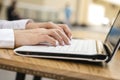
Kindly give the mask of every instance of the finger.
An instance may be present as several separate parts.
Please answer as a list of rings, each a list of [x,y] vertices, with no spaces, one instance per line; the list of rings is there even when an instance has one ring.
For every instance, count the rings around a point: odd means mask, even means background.
[[[69,45],[70,43],[70,41],[68,37],[67,37],[65,33],[59,30],[57,30],[57,32],[62,38],[65,44]]]
[[[52,22],[48,22],[47,26],[48,24],[48,29],[58,29],[62,30],[63,29],[59,27],[59,26]]]
[[[58,25],[53,23],[53,22],[49,22],[49,26],[51,26],[50,28],[52,29],[58,29],[62,31],[68,36],[69,39],[71,39],[71,32],[67,25],[64,24],[60,24],[60,26]],[[61,26],[61,27],[60,27]]]
[[[40,42],[42,40],[42,42],[47,42],[47,43],[50,43],[51,45],[56,46],[58,45],[58,42],[53,38],[48,35],[42,35],[42,37],[40,38]],[[41,38],[43,38],[41,39]]]
[[[61,36],[57,33],[57,29],[52,29],[49,31],[49,35],[56,39],[59,43],[60,45],[64,45],[64,42]]]
[[[72,37],[72,33],[68,26],[65,24],[58,24],[58,26],[59,26],[63,29],[65,33],[69,38],[70,40]]]

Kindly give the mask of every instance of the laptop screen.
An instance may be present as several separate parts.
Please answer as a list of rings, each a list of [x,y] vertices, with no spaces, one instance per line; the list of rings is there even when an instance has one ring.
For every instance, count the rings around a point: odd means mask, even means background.
[[[110,32],[109,32],[105,41],[105,45],[106,43],[108,47],[109,45],[109,49],[111,54],[114,53],[115,48],[116,50],[117,45],[120,45],[118,44],[120,40],[120,11],[119,11],[117,16],[111,28]]]

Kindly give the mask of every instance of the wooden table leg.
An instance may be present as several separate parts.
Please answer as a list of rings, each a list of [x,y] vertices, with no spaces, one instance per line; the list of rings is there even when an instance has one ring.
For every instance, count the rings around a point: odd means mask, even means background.
[[[15,80],[25,80],[25,75],[26,74],[17,72],[16,75],[16,76]]]
[[[14,80],[25,80],[25,75],[27,74],[17,72],[16,77],[16,79]],[[41,77],[37,76],[34,76],[33,80],[41,80]]]
[[[34,76],[33,80],[41,80],[41,77],[37,76]]]

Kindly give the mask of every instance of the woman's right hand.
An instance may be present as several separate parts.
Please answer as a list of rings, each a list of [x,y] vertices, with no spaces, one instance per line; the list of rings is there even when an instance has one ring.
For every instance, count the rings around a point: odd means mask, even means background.
[[[44,22],[40,23],[32,22],[31,21],[26,24],[26,29],[31,29],[40,28],[53,29],[58,29],[64,32],[67,37],[71,40],[72,38],[72,33],[68,26],[65,24],[56,24],[52,22]]]
[[[39,44],[43,42],[47,42],[54,46],[55,46],[59,45],[56,43],[59,43],[61,45],[67,44],[68,46],[70,44],[70,40],[69,39],[65,33],[58,29],[49,29],[41,28],[37,28],[35,29],[21,30],[14,30],[15,38],[15,47],[17,47],[25,45],[34,45]]]

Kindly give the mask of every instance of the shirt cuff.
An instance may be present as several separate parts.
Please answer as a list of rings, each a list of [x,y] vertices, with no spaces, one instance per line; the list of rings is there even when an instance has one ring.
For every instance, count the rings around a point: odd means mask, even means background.
[[[24,19],[20,20],[10,21],[6,21],[6,24],[5,22],[3,26],[5,30],[5,28],[8,29],[25,29],[26,28],[26,24],[29,22],[34,22],[30,19]]]
[[[14,31],[11,29],[0,29],[0,48],[14,48]]]

